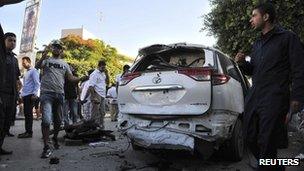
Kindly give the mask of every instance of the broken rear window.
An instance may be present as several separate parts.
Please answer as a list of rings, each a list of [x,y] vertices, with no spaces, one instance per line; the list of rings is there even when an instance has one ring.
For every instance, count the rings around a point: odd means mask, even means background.
[[[147,71],[168,70],[174,70],[180,68],[186,68],[207,67],[214,67],[214,60],[213,53],[211,50],[203,49],[198,50],[190,49],[173,49],[171,50],[155,54],[151,54],[141,59],[142,60],[137,68],[136,71]]]

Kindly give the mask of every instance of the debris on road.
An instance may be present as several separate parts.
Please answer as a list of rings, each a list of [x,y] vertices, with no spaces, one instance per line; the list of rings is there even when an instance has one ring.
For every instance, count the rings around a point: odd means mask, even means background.
[[[106,151],[104,152],[94,153],[90,154],[90,156],[98,158],[108,156],[119,156],[121,153],[118,151]]]
[[[2,164],[1,163],[0,168],[7,168],[9,166],[6,164]]]
[[[98,142],[89,143],[89,146],[92,147],[103,147],[107,145],[109,145],[109,143],[107,142],[100,141]]]
[[[50,158],[50,162],[48,163],[53,164],[59,164],[59,158],[55,157],[51,157],[53,158]]]
[[[75,140],[81,140],[82,142],[89,143],[103,140],[104,141],[114,141],[116,140],[115,135],[112,134],[113,131],[108,130],[104,130],[100,129],[98,124],[93,120],[88,120],[90,121],[85,121],[76,123],[65,127],[64,129],[66,133],[65,137],[66,139]],[[81,145],[83,144],[78,144]]]
[[[69,139],[65,139],[65,145],[68,146],[79,146],[84,145],[84,144],[83,140],[79,140]]]
[[[122,171],[130,170],[131,169],[135,169],[136,167],[137,166],[133,163],[129,162],[125,160],[124,160],[122,164],[120,165],[119,169]]]

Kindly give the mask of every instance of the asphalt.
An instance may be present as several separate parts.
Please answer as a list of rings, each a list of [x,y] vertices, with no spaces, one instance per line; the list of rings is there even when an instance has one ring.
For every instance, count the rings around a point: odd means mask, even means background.
[[[34,131],[33,138],[25,139],[20,139],[16,138],[16,135],[24,132],[24,120],[17,120],[11,130],[15,135],[15,137],[6,137],[4,144],[5,149],[13,150],[13,154],[8,156],[1,156],[0,166],[0,170],[15,171],[30,171],[35,170],[39,171],[43,170],[58,171],[76,171],[80,170],[91,171],[131,170],[202,170],[241,170],[253,170],[248,166],[249,160],[247,154],[241,162],[230,162],[220,157],[214,157],[210,160],[204,161],[197,156],[183,152],[178,151],[170,152],[161,152],[153,153],[146,151],[134,151],[130,145],[128,139],[116,131],[116,122],[110,122],[109,118],[105,119],[106,129],[113,130],[116,137],[116,141],[105,141],[100,143],[98,147],[93,147],[88,144],[76,146],[66,146],[63,138],[64,132],[62,131],[59,136],[60,144],[61,145],[59,150],[54,150],[52,157],[56,157],[60,160],[58,164],[50,164],[50,159],[41,159],[40,156],[43,147],[42,144],[40,125],[41,121],[34,121]],[[301,145],[303,145],[303,139],[293,135],[291,135],[290,148],[280,151],[279,156],[283,158],[290,158],[296,155]],[[289,171],[304,171],[304,166],[302,161],[302,165],[298,167],[290,167],[286,169]]]

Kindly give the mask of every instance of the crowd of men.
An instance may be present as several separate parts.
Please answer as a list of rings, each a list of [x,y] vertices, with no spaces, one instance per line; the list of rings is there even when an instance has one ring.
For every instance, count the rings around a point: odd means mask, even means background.
[[[104,120],[106,105],[106,98],[110,98],[111,120],[116,122],[118,113],[116,83],[114,83],[107,93],[107,88],[109,84],[109,77],[105,61],[99,60],[97,69],[88,71],[89,76],[85,76],[81,78],[75,77],[76,73],[74,69],[64,61],[61,57],[63,51],[63,47],[60,41],[53,41],[48,49],[44,51],[40,60],[37,62],[36,67],[32,66],[30,58],[26,56],[22,58],[22,65],[26,70],[23,79],[23,85],[20,94],[19,102],[23,104],[25,120],[25,132],[18,135],[18,138],[31,138],[33,133],[33,108],[39,99],[42,113],[42,130],[44,146],[43,152],[41,158],[48,158],[51,154],[51,149],[48,144],[50,131],[50,126],[53,122],[54,130],[53,142],[55,148],[59,148],[57,137],[62,125],[70,125],[70,119],[74,124],[80,119],[94,119],[102,130],[104,127],[103,119]],[[15,136],[8,131],[10,127],[14,122],[14,118],[16,114],[16,108],[19,95],[17,85],[21,85],[19,78],[21,75],[18,65],[17,59],[12,51],[16,46],[16,35],[13,33],[6,33],[4,36],[6,52],[7,68],[5,80],[7,84],[0,90],[3,94],[3,109],[7,116],[4,122],[4,128],[6,136]],[[81,102],[83,109],[83,113],[78,111],[79,107],[78,98],[80,95],[78,83],[82,81]],[[3,153],[11,154],[11,151],[3,151]],[[48,56],[49,52],[53,55]],[[40,69],[41,75],[37,70]]]
[[[74,123],[80,120],[87,120],[92,119],[98,124],[100,129],[104,129],[104,119],[107,99],[109,99],[111,118],[112,121],[117,121],[118,106],[117,103],[117,91],[116,87],[117,83],[113,83],[108,91],[109,81],[109,75],[106,66],[105,60],[100,60],[96,69],[88,71],[88,76],[78,78],[75,69],[61,58],[64,49],[61,41],[53,41],[44,51],[40,60],[38,60],[35,66],[32,63],[31,58],[26,56],[22,57],[22,67],[26,70],[21,80],[21,75],[16,56],[13,52],[16,46],[16,41],[17,37],[14,33],[8,32],[4,34],[1,26],[1,38],[0,79],[0,129],[0,155],[7,155],[12,154],[12,151],[4,150],[2,147],[5,136],[14,136],[10,131],[10,127],[14,124],[16,113],[17,101],[20,107],[23,103],[23,112],[25,119],[25,132],[18,135],[18,138],[31,138],[33,135],[33,108],[39,109],[39,105],[42,113],[41,125],[44,147],[40,158],[48,158],[53,153],[49,145],[50,126],[53,125],[54,129],[52,140],[55,149],[59,149],[58,138],[58,134],[61,127]],[[7,1],[0,1],[0,6],[20,2],[23,0],[17,0]],[[124,68],[124,73],[130,68],[126,65]],[[118,82],[122,75],[116,77]],[[79,82],[81,82],[81,87],[79,92]]]
[[[23,104],[23,111],[25,118],[25,132],[18,135],[18,138],[31,138],[33,133],[33,108],[39,100],[42,113],[42,121],[41,125],[44,147],[41,157],[48,158],[52,152],[49,143],[50,127],[53,123],[54,131],[52,139],[55,149],[59,149],[58,138],[58,134],[62,126],[66,126],[71,124],[70,120],[74,123],[80,120],[87,120],[92,119],[98,124],[100,129],[104,129],[104,119],[107,99],[109,99],[111,118],[112,121],[117,121],[117,115],[118,111],[116,82],[108,90],[109,80],[109,76],[106,67],[106,62],[103,60],[99,60],[97,69],[88,71],[88,76],[78,78],[74,68],[66,63],[61,57],[63,52],[63,47],[61,41],[53,41],[49,47],[44,51],[40,60],[38,60],[36,66],[33,66],[30,58],[26,56],[22,58],[22,65],[26,71],[21,82],[20,78],[21,74],[18,65],[16,55],[12,52],[16,46],[16,34],[8,32],[4,34],[6,53],[6,63],[7,68],[5,78],[6,83],[1,89],[3,104],[3,108],[6,118],[4,121],[4,128],[6,136],[15,136],[8,131],[15,121],[17,101]],[[6,151],[2,149],[2,154],[11,154],[11,151]],[[81,87],[81,94],[79,90],[79,82],[82,82]],[[127,64],[124,68],[125,72],[129,69]],[[121,74],[115,78],[119,81]],[[83,107],[83,113],[78,109]],[[50,52],[53,55],[49,56]]]

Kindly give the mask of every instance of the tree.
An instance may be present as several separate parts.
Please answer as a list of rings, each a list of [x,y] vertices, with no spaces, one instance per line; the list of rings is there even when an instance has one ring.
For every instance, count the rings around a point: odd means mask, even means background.
[[[96,68],[98,61],[102,59],[106,61],[111,83],[115,82],[115,76],[121,72],[122,72],[122,68],[125,63],[129,63],[133,60],[131,58],[124,55],[118,54],[117,50],[113,47],[104,43],[103,41],[98,39],[94,40],[90,39],[88,40],[84,40],[78,36],[72,35],[61,39],[65,47],[64,56],[67,62],[70,62],[74,66],[76,66],[77,74],[80,75],[86,75],[87,71],[91,69]]]
[[[251,27],[249,22],[251,15],[253,9],[256,5],[266,1],[252,0],[210,0],[212,8],[211,12],[203,17],[204,27],[201,29],[209,31],[209,34],[214,35],[217,39],[217,48],[231,56],[234,56],[238,51],[242,51],[248,54],[251,50],[251,46],[253,42],[257,37],[259,33],[254,31]],[[282,27],[286,29],[294,32],[299,36],[302,41],[304,40],[304,25],[301,23],[304,19],[304,1],[298,0],[286,0],[284,1],[272,1],[277,11],[277,20]]]
[[[78,76],[86,75],[89,70],[97,67],[98,61],[102,59],[106,61],[108,70],[110,77],[110,82],[113,83],[116,75],[122,72],[122,68],[124,64],[129,63],[133,61],[130,57],[123,55],[119,54],[115,48],[111,46],[106,44],[101,40],[96,39],[96,40],[89,39],[84,41],[81,37],[74,35],[69,36],[61,39],[64,47],[64,51],[63,58],[74,67]],[[37,56],[38,59],[41,56]]]

